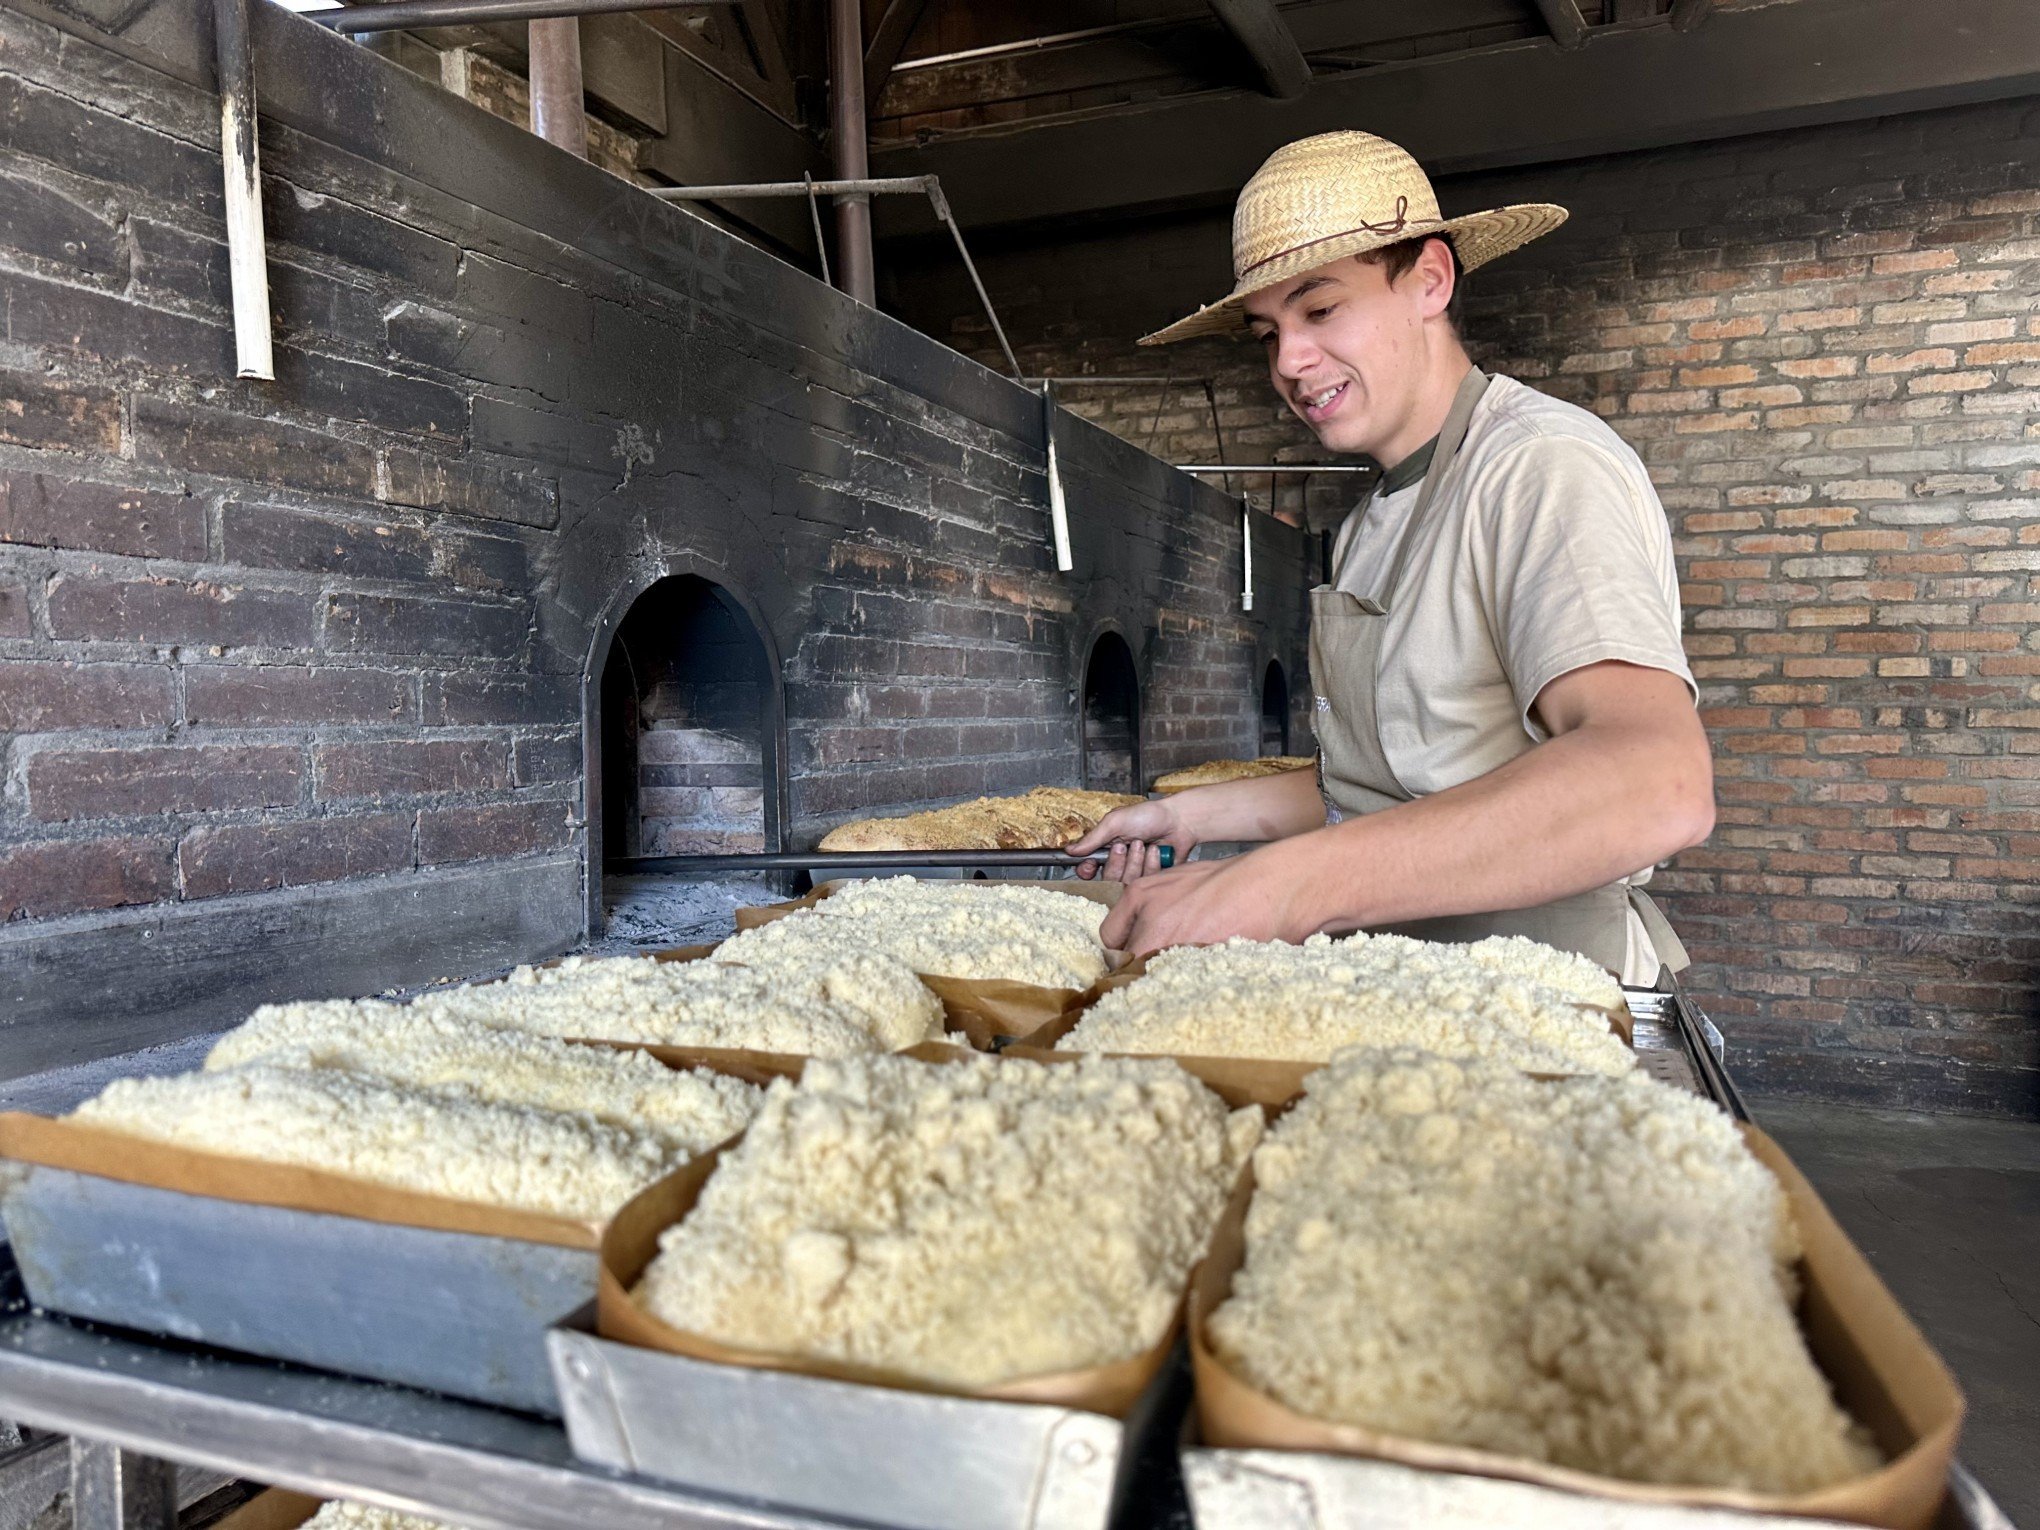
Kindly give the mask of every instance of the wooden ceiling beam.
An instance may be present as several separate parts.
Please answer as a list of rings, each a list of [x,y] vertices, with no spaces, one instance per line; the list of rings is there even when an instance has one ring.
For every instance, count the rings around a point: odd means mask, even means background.
[[[1267,95],[1278,100],[1292,100],[1304,94],[1311,84],[1311,68],[1271,0],[1209,0],[1212,11],[1252,61]]]
[[[1588,26],[1576,0],[1535,0],[1536,7],[1552,39],[1561,50],[1570,51],[1583,46],[1588,36]]]
[[[1434,173],[1456,173],[1709,140],[1739,134],[2033,94],[2040,89],[2040,6],[2029,0],[1793,0],[1783,4],[1719,11],[1698,31],[1681,34],[1666,26],[1607,27],[1588,48],[1564,53],[1540,39],[1319,78],[1306,98],[1289,104],[1246,93],[1208,94],[1027,125],[958,133],[874,152],[872,172],[885,177],[937,173],[961,221],[980,228],[1192,205],[1225,205],[1275,146],[1314,132],[1361,126],[1403,143]],[[887,233],[917,232],[926,226],[901,199],[881,211]]]
[[[907,42],[926,9],[929,0],[890,0],[872,33],[866,50],[864,65],[866,104],[874,112],[880,96],[901,56]]]

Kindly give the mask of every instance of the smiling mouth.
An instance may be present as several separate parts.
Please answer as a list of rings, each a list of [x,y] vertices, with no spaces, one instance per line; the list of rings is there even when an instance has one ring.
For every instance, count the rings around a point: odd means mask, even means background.
[[[1299,399],[1305,418],[1312,423],[1322,420],[1335,410],[1349,384],[1341,383],[1314,394],[1299,395]]]

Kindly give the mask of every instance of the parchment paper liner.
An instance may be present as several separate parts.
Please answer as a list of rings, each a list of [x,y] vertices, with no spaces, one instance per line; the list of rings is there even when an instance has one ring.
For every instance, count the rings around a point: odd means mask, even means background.
[[[785,1371],[822,1378],[909,1391],[1001,1401],[1061,1406],[1124,1418],[1164,1364],[1182,1325],[1181,1305],[1159,1341],[1141,1354],[1103,1365],[1028,1377],[982,1388],[950,1386],[890,1371],[846,1362],[737,1347],[668,1324],[639,1305],[630,1292],[657,1251],[659,1235],[688,1215],[723,1154],[742,1140],[740,1136],[644,1191],[623,1207],[604,1231],[598,1289],[598,1333],[606,1338],[715,1363]],[[1228,1203],[1228,1215],[1235,1202],[1243,1212],[1248,1175],[1244,1169]],[[1068,1053],[1042,1060],[1063,1064],[1076,1060]]]
[[[142,1186],[236,1202],[356,1218],[361,1220],[593,1250],[600,1247],[602,1223],[542,1212],[502,1207],[383,1185],[331,1171],[170,1144],[70,1118],[49,1118],[22,1112],[0,1113],[0,1156]],[[806,1058],[729,1049],[677,1048],[601,1042],[591,1044],[619,1050],[643,1050],[675,1069],[703,1067],[762,1085],[777,1077],[798,1077]],[[942,1043],[926,1043],[909,1053],[932,1061],[968,1055]]]
[[[977,1050],[991,1051],[1004,1039],[1023,1036],[1052,1022],[1089,990],[1028,984],[1001,980],[971,979],[922,974],[922,981],[942,1000],[949,1030],[966,1036]],[[741,908],[735,912],[736,930],[743,932],[812,907],[857,878],[840,878],[826,881],[801,899],[764,906]],[[1120,883],[1012,879],[984,885],[1036,887],[1089,899],[1111,907],[1124,890]],[[1125,962],[1126,953],[1108,950],[1105,954],[1109,969]]]
[[[1218,1360],[1206,1339],[1207,1318],[1227,1297],[1244,1255],[1244,1224],[1249,1195],[1237,1197],[1214,1235],[1210,1255],[1192,1274],[1188,1318],[1199,1422],[1204,1443],[1217,1447],[1293,1449],[1383,1459],[1418,1468],[1519,1480],[1608,1499],[1831,1518],[1901,1530],[1926,1530],[1936,1517],[1965,1406],[1952,1376],[1790,1160],[1767,1135],[1746,1123],[1739,1128],[1750,1151],[1778,1178],[1805,1244],[1799,1324],[1814,1357],[1843,1407],[1869,1428],[1889,1460],[1877,1471],[1812,1493],[1786,1496],[1723,1489],[1634,1483],[1468,1447],[1432,1443],[1314,1418],[1289,1409]]]

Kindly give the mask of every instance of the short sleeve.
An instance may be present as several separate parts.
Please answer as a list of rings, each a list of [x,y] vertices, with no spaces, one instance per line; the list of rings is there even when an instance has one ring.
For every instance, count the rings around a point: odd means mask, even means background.
[[[1698,697],[1683,648],[1676,576],[1667,522],[1648,481],[1605,446],[1578,437],[1545,435],[1517,443],[1493,462],[1475,494],[1479,570],[1494,639],[1529,736],[1545,738],[1530,711],[1544,687],[1564,674],[1597,662],[1620,661],[1677,674]]]

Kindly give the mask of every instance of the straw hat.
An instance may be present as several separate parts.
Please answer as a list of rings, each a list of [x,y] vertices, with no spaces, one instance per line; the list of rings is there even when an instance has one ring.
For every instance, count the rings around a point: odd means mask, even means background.
[[[1398,145],[1363,131],[1339,131],[1302,139],[1276,150],[1255,173],[1237,199],[1233,227],[1235,288],[1227,297],[1139,341],[1143,346],[1242,331],[1239,309],[1244,298],[1338,259],[1429,235],[1448,236],[1463,270],[1472,269],[1560,226],[1567,210],[1551,204],[1518,204],[1442,220],[1431,184],[1414,158]]]

